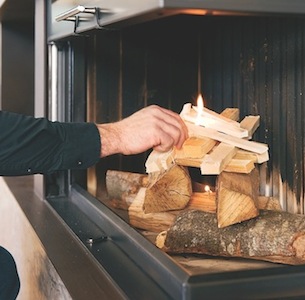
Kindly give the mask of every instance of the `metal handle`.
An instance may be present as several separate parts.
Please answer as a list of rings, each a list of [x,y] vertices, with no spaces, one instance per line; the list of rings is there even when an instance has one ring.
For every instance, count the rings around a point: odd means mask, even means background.
[[[71,18],[76,17],[78,14],[83,13],[88,13],[93,14],[96,12],[96,8],[90,8],[80,5],[67,11],[62,13],[55,18],[55,19],[58,23],[60,21],[71,20]]]

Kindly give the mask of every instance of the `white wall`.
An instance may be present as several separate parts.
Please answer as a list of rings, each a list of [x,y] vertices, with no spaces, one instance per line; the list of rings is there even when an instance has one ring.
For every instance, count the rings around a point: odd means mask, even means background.
[[[50,300],[61,300],[72,299],[69,294],[49,259],[46,255],[44,248],[36,234],[4,180],[0,176],[0,226],[1,230],[0,239],[0,245],[6,248],[12,254],[16,261],[17,266],[21,282],[21,289],[17,300]]]

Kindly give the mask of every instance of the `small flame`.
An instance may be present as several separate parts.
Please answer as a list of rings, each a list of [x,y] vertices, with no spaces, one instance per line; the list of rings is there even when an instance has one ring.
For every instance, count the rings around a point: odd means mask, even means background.
[[[209,185],[205,185],[204,190],[206,191],[204,192],[210,193],[211,191]]]
[[[204,105],[203,98],[201,94],[199,94],[197,100],[197,106],[198,114],[202,112],[204,107]]]
[[[197,100],[197,118],[195,123],[196,125],[200,125],[201,117],[204,107],[203,98],[201,94],[199,94]]]

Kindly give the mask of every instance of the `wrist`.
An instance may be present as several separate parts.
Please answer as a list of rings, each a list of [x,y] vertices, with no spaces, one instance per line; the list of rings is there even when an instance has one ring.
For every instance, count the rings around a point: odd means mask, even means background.
[[[101,152],[99,156],[104,157],[115,154],[120,153],[120,137],[119,139],[120,134],[119,131],[113,123],[109,124],[97,124],[97,127],[100,135],[101,147]]]

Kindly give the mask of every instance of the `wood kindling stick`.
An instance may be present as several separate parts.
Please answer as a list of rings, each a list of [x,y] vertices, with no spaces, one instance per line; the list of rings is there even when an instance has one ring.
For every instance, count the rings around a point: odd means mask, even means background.
[[[196,124],[199,128],[203,126],[206,128],[210,128],[227,134],[233,136],[241,138],[248,137],[248,130],[241,128],[239,123],[235,121],[222,116],[208,109],[204,108],[202,112],[197,112],[195,107],[192,107],[190,103],[184,105],[180,115],[183,120]]]
[[[260,116],[247,116],[240,122],[240,126],[248,131],[248,139],[251,139],[254,133],[259,126],[260,124]]]
[[[225,143],[221,143],[213,149],[210,154],[205,155],[200,166],[201,174],[204,175],[217,175],[221,173],[228,164],[232,158],[233,158],[237,151],[237,148],[231,145]]]
[[[234,159],[247,160],[253,160],[254,164],[255,163],[261,164],[269,160],[269,155],[268,151],[265,152],[260,154],[247,151],[246,150],[238,149],[238,150],[235,156],[234,155]]]
[[[185,122],[186,125],[188,129],[189,135],[190,136],[202,138],[202,137],[206,137],[217,140],[221,142],[225,142],[226,143],[242,149],[261,154],[266,152],[267,150],[268,152],[268,146],[265,144],[257,142],[245,140],[246,139],[239,138],[232,136],[219,132],[216,130],[199,126],[196,126],[196,125],[189,122]]]

